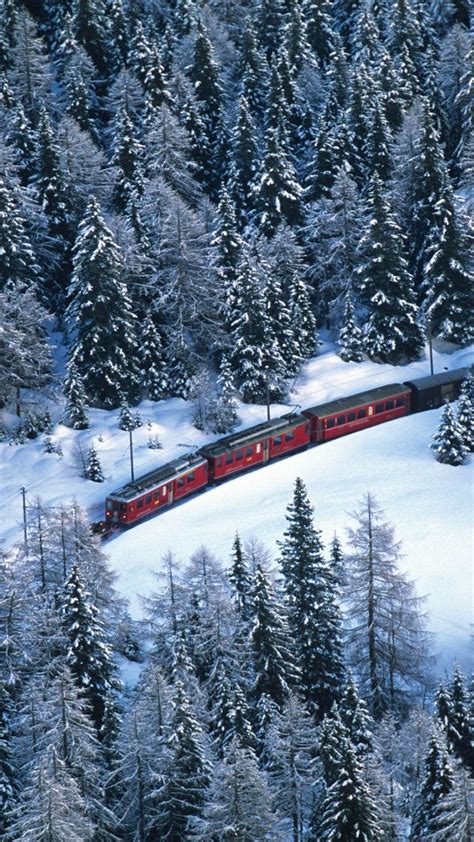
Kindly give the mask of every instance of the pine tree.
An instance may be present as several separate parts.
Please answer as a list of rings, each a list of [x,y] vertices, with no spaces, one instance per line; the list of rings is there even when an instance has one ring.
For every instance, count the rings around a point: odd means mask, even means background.
[[[168,385],[168,380],[165,363],[162,338],[159,330],[156,326],[154,320],[148,315],[144,322],[142,335],[141,358],[141,366],[143,374],[143,383],[147,396],[150,400],[157,401],[163,399],[167,393]]]
[[[436,432],[433,436],[434,442],[430,447],[435,451],[437,461],[442,463],[456,466],[461,464],[466,460],[467,450],[464,441],[463,432],[457,421],[452,408],[448,402],[442,413],[439,425]]]
[[[104,0],[76,0],[74,7],[74,28],[75,36],[85,49],[100,72],[106,74],[110,69],[111,58],[113,58],[113,49],[107,47],[107,18]]]
[[[290,225],[298,225],[302,219],[302,209],[301,205],[302,189],[297,180],[293,167],[278,138],[274,129],[268,129],[266,136],[266,148],[262,166],[262,173],[254,188],[255,202],[256,211],[254,217],[261,231],[268,237],[272,237],[280,224],[286,221]]]
[[[341,682],[344,674],[342,650],[342,621],[336,602],[336,581],[323,556],[323,548],[320,532],[315,529],[313,522],[313,510],[308,498],[306,489],[301,479],[296,479],[293,501],[287,508],[288,525],[283,542],[279,542],[284,585],[289,611],[289,620],[301,671],[300,687],[311,712],[320,718],[331,709],[333,702],[339,698]]]
[[[463,443],[469,452],[474,452],[474,387],[472,374],[469,372],[467,377],[461,387],[458,404],[457,419],[458,425],[462,431]]]
[[[116,676],[116,667],[113,661],[110,647],[106,638],[105,630],[97,608],[92,601],[91,595],[84,589],[77,566],[74,564],[64,587],[64,597],[62,609],[64,627],[69,643],[67,662],[77,686],[82,690],[90,706],[91,716],[99,734],[102,728],[106,705],[110,705],[113,692],[120,686]]]
[[[349,737],[358,757],[362,760],[370,752],[373,747],[373,737],[374,723],[370,715],[366,704],[364,700],[360,698],[358,689],[353,679],[351,674],[349,674],[341,696],[339,707],[339,712],[342,724],[347,728]]]
[[[446,754],[443,750],[437,734],[433,733],[430,738],[424,764],[424,773],[419,792],[415,804],[411,826],[410,839],[414,841],[429,838],[435,829],[433,822],[437,806],[442,798],[446,796],[453,789],[453,773]]]
[[[383,182],[387,181],[391,175],[392,163],[390,150],[392,142],[391,133],[384,115],[381,102],[377,99],[372,109],[368,123],[367,135],[365,145],[364,155],[367,165],[369,175],[372,176],[375,172]]]
[[[403,236],[382,186],[380,178],[375,174],[371,182],[368,206],[368,227],[360,246],[361,264],[357,271],[358,290],[369,311],[369,316],[364,328],[364,345],[369,356],[377,361],[396,364],[403,360],[412,360],[418,357],[423,346],[422,332],[416,321],[417,312],[411,278],[408,272],[404,251]]]
[[[234,594],[234,605],[238,614],[244,622],[249,621],[251,614],[251,578],[239,534],[236,533],[233,544],[232,551],[232,563],[228,575]]]
[[[252,604],[252,626],[250,634],[250,642],[255,676],[252,693],[256,703],[264,696],[271,698],[278,706],[282,706],[296,675],[292,653],[288,644],[290,638],[288,626],[277,603],[269,580],[261,567],[258,565],[251,594]]]
[[[65,415],[69,426],[77,430],[89,428],[89,422],[85,408],[86,400],[86,396],[83,383],[74,362],[67,367],[67,374],[63,386],[63,392],[66,398]]]
[[[21,102],[16,107],[10,119],[6,136],[7,143],[11,147],[13,157],[17,170],[18,176],[22,185],[30,184],[33,180],[36,172],[37,150],[37,135],[31,120],[26,114]]]
[[[472,778],[465,769],[461,768],[455,772],[452,788],[448,794],[440,800],[433,823],[434,827],[434,832],[431,837],[436,842],[449,842],[454,839],[458,842],[471,842],[474,831],[474,811],[473,807],[474,787]]]
[[[474,770],[473,733],[473,725],[469,703],[468,693],[465,684],[465,678],[459,668],[455,665],[451,682],[447,690],[442,684],[438,691],[436,699],[436,708],[438,717],[447,739],[448,746],[454,753],[470,770]]]
[[[0,834],[5,834],[8,828],[9,820],[9,815],[13,808],[16,800],[18,783],[12,757],[12,744],[11,721],[13,710],[13,704],[11,696],[3,680],[0,684]]]
[[[158,779],[156,788],[152,796],[156,806],[156,815],[148,831],[157,838],[173,842],[180,842],[188,836],[197,819],[201,817],[204,808],[207,788],[209,783],[210,765],[204,750],[202,730],[181,681],[176,681],[174,686],[175,694],[173,704],[174,712],[170,727],[170,735],[168,741],[169,760],[164,774]]]
[[[303,6],[306,22],[306,35],[308,42],[314,53],[321,68],[325,68],[327,66],[331,52],[333,48],[335,39],[335,34],[332,28],[330,4],[327,0],[307,0]]]
[[[220,366],[220,372],[217,379],[217,392],[216,397],[211,400],[208,410],[208,421],[209,427],[213,432],[220,433],[230,432],[235,426],[238,420],[236,403],[235,398],[236,389],[234,383],[234,379],[228,359],[225,354],[222,358]]]
[[[144,81],[144,85],[147,96],[147,102],[149,107],[155,109],[169,103],[170,96],[168,90],[163,67],[161,61],[160,55],[156,47],[153,47],[149,59],[147,72]]]
[[[97,201],[91,197],[79,229],[74,248],[74,269],[69,289],[69,303],[66,314],[72,337],[69,361],[76,366],[84,385],[89,404],[110,408],[118,407],[124,396],[133,404],[138,396],[139,382],[136,366],[136,357],[134,336],[135,326],[131,305],[123,280],[123,267],[121,254],[111,232],[104,222]]]
[[[217,223],[215,232],[211,241],[211,245],[214,249],[216,264],[220,287],[220,298],[224,304],[224,321],[228,331],[230,327],[230,317],[235,301],[237,275],[242,249],[242,241],[237,231],[237,225],[235,208],[225,188],[221,193],[217,214]]]
[[[135,75],[143,85],[144,85],[151,57],[152,47],[144,30],[142,21],[138,19],[135,29],[134,34],[130,41],[129,52],[129,63]]]
[[[425,306],[435,334],[444,339],[463,345],[468,344],[474,336],[470,314],[474,300],[473,290],[474,280],[469,257],[472,250],[473,238],[469,231],[465,232],[463,216],[456,212],[451,191],[447,188],[436,208],[435,226],[430,236],[426,251],[427,261],[424,268],[424,286],[426,297]]]
[[[339,357],[346,362],[361,362],[363,358],[363,335],[361,330],[356,323],[353,300],[349,291],[346,295],[345,306],[341,328],[339,332],[338,341]]]
[[[350,740],[345,739],[340,746],[340,763],[335,781],[329,786],[323,805],[318,838],[323,842],[351,842],[356,839],[366,842],[378,842],[382,835],[382,829],[378,819],[378,810],[374,795],[363,778],[362,769]]]

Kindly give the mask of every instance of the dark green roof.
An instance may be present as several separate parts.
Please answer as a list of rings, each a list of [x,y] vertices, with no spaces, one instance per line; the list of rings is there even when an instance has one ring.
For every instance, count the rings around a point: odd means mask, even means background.
[[[415,379],[407,382],[408,385],[418,390],[424,390],[447,384],[454,382],[460,382],[466,378],[468,371],[466,367],[449,371],[445,371],[432,375]]]
[[[266,437],[291,429],[307,420],[304,416],[291,414],[279,418],[262,423],[222,438],[215,443],[201,447],[200,452],[205,456],[215,456],[247,445]]]
[[[180,458],[172,461],[138,478],[136,481],[128,483],[107,495],[110,498],[120,498],[127,501],[141,495],[164,481],[175,479],[181,474],[204,462],[202,456],[191,454],[186,454]]]
[[[391,397],[395,397],[410,390],[405,384],[398,383],[383,386],[350,396],[331,401],[303,410],[305,414],[323,417],[334,414],[381,400]]]

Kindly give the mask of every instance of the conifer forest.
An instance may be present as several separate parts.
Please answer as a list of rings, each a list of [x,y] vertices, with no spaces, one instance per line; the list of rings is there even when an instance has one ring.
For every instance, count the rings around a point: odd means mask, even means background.
[[[474,57],[469,0],[0,0],[0,467],[5,478],[0,533],[0,841],[15,842],[474,842],[474,683],[461,652],[433,632],[431,594],[460,572],[434,570],[427,590],[411,569],[414,523],[391,517],[406,492],[417,519],[417,490],[447,498],[433,528],[417,522],[426,567],[436,541],[452,543],[454,562],[469,555],[458,534],[459,520],[446,490],[456,480],[466,489],[474,442],[474,164]],[[299,453],[282,458],[259,498],[257,489],[241,524],[238,477],[206,491],[208,543],[193,542],[186,500],[180,502],[172,542],[165,530],[167,510],[138,527],[126,566],[143,573],[138,596],[115,549],[135,530],[102,532],[105,500],[124,483],[188,457],[196,460],[222,436],[323,403],[373,388],[433,375],[433,354],[438,373],[463,369],[463,382],[428,411],[381,425],[377,461],[371,461],[369,429],[347,438],[363,442],[346,461],[366,476],[341,492],[330,469],[309,480]],[[228,494],[225,543],[215,553],[213,541],[220,493]],[[326,492],[337,516],[338,531],[322,529],[319,500]],[[392,479],[395,504],[373,488],[381,464]],[[406,450],[390,457],[391,430],[405,430]],[[277,500],[272,486],[283,471],[290,482]],[[345,439],[321,447],[335,458]],[[455,641],[456,608],[446,606]],[[153,572],[145,559],[153,546]]]

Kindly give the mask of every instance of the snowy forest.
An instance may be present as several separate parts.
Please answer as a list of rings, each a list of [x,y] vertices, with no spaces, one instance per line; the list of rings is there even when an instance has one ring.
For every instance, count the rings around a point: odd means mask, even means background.
[[[142,424],[136,405],[179,397],[193,402],[195,428],[220,435],[237,425],[237,400],[249,405],[288,399],[302,367],[320,348],[320,332],[330,332],[342,362],[402,365],[424,358],[427,339],[443,349],[466,347],[473,341],[474,56],[467,0],[0,0],[0,409],[0,440],[25,449],[44,431],[46,452],[61,457],[60,443],[51,439],[51,407],[69,429],[88,432],[94,410],[120,410],[120,430],[130,431]],[[262,542],[229,534],[227,557],[218,558],[204,545],[183,562],[178,544],[162,557],[155,589],[142,598],[143,619],[132,618],[103,544],[91,531],[89,513],[76,502],[53,507],[37,496],[26,507],[24,540],[0,551],[0,839],[10,842],[456,842],[474,839],[474,685],[455,662],[440,683],[423,598],[402,565],[401,525],[391,523],[374,494],[347,501],[347,537],[321,533],[316,505],[302,479],[296,479],[275,553]],[[473,450],[472,380],[466,381],[457,412],[446,406],[433,449],[448,471]],[[93,444],[83,476],[96,483],[105,479]],[[131,666],[140,676],[132,688],[124,680]],[[163,447],[150,425],[149,449]]]

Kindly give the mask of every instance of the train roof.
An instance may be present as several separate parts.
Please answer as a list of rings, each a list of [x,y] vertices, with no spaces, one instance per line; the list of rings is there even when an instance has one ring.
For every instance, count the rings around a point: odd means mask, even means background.
[[[108,498],[120,498],[127,501],[132,499],[151,489],[164,480],[173,479],[177,478],[180,474],[206,461],[200,456],[196,454],[187,454],[179,458],[163,465],[154,470],[143,475],[133,482],[128,483],[107,495]]]
[[[440,373],[415,379],[407,382],[407,385],[419,391],[428,389],[447,384],[464,380],[467,376],[468,372],[468,368],[461,368],[452,370],[440,372]]]
[[[206,456],[215,456],[256,441],[260,440],[265,437],[291,428],[307,421],[303,415],[287,414],[276,419],[264,422],[236,433],[231,434],[220,439],[216,442],[202,447],[199,452]]]
[[[398,383],[394,383],[366,391],[350,396],[330,401],[304,410],[304,414],[314,415],[320,417],[336,414],[337,412],[357,407],[374,402],[409,391],[406,384]]]

